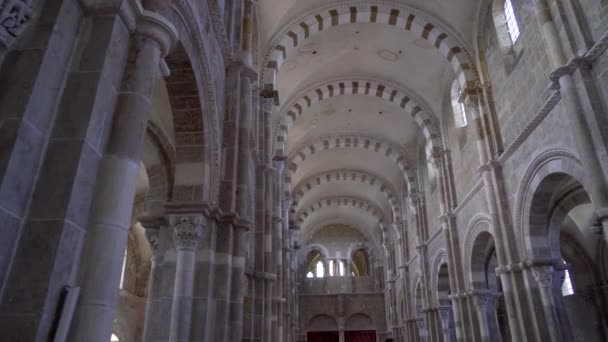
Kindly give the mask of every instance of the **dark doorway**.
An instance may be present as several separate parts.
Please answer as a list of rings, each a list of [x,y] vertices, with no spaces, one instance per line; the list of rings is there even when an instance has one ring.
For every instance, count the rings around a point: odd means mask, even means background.
[[[339,342],[339,333],[337,332],[308,332],[307,335],[307,342]]]
[[[367,330],[369,331],[346,331],[345,334],[345,342],[376,342],[376,332],[372,330]]]

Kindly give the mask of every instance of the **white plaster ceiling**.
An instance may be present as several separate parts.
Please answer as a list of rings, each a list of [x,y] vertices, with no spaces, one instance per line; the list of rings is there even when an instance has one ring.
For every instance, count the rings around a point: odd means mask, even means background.
[[[316,187],[305,193],[301,200],[299,200],[296,209],[296,213],[300,210],[308,207],[325,198],[341,196],[359,198],[366,198],[369,202],[383,210],[385,218],[388,220],[392,218],[392,209],[390,204],[387,199],[386,195],[379,191],[378,187],[351,181],[340,181],[338,182],[329,183],[323,186]]]
[[[296,172],[292,178],[292,183],[294,186],[311,176],[318,173],[339,169],[347,169],[368,170],[372,173],[385,179],[391,183],[395,189],[399,189],[403,187],[404,181],[403,174],[393,161],[382,154],[371,151],[354,148],[345,148],[343,149],[337,149],[321,151],[307,157],[305,161],[300,164]]]
[[[397,105],[380,98],[362,95],[332,97],[316,103],[306,110],[290,129],[287,142],[289,147],[293,147],[299,142],[320,136],[342,132],[361,132],[376,137],[380,137],[401,145],[409,145],[413,143],[419,128],[412,118]]]
[[[476,23],[476,14],[480,0],[394,0],[388,3],[402,4],[416,8],[434,17],[439,18],[446,24],[452,27],[460,33],[465,40],[472,40],[474,26]],[[257,0],[257,6],[259,7],[260,37],[262,42],[266,42],[278,31],[283,27],[299,17],[320,7],[334,3],[339,4],[347,1],[325,0]]]
[[[441,53],[426,41],[418,38],[410,32],[390,26],[377,24],[349,24],[329,28],[317,34],[312,35],[291,53],[282,65],[277,78],[277,86],[281,102],[285,102],[297,93],[298,88],[332,78],[355,76],[360,75],[405,85],[428,102],[435,112],[439,109],[439,101],[432,101],[439,99],[443,91],[441,84],[446,77],[453,77],[451,68]]]
[[[320,138],[333,137],[340,135],[367,137],[408,152],[424,149],[425,138],[431,125],[436,128],[445,90],[455,79],[454,68],[439,50],[417,33],[386,24],[372,23],[350,23],[334,26],[330,25],[305,37],[299,36],[295,48],[286,51],[286,58],[280,65],[273,86],[278,93],[280,105],[273,109],[273,127],[275,134],[285,126],[285,146],[276,147],[292,161],[297,160],[297,169],[290,176],[292,188],[318,174],[344,169],[362,170],[389,183],[390,187],[399,191],[405,188],[404,165],[382,151],[372,149],[348,147],[324,149],[314,146],[314,151],[298,159],[298,153]],[[311,0],[257,0],[262,57],[272,45],[274,39],[287,29],[297,19],[335,3],[346,3],[345,1]],[[470,46],[479,0],[400,0],[392,3],[417,9],[428,14],[432,22],[438,23],[457,41],[462,39]],[[391,218],[396,201],[403,197],[399,192],[391,202],[379,188],[359,181],[332,180],[308,191],[298,200],[297,211],[329,196],[351,196],[365,199],[381,208],[387,217]],[[304,236],[316,227],[333,223],[377,228],[377,219],[374,224],[368,214],[356,208],[326,207],[309,215],[300,227]],[[338,95],[324,94],[299,110],[295,123],[288,114],[301,99],[330,82],[364,79],[395,87],[380,95],[353,91]],[[418,104],[402,108],[402,94],[397,101],[387,99],[395,88]],[[422,120],[412,109],[418,106],[429,115]],[[382,3],[379,1],[350,1],[349,3]],[[409,174],[415,174],[415,165],[410,165]],[[426,125],[423,133],[421,120]]]

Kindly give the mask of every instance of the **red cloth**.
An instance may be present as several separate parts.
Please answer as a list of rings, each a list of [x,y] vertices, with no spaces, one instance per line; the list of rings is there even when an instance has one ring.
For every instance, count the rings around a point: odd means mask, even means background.
[[[345,334],[345,342],[376,342],[376,332],[374,331],[346,331]]]
[[[308,332],[307,335],[307,342],[339,342],[339,333],[337,332]]]

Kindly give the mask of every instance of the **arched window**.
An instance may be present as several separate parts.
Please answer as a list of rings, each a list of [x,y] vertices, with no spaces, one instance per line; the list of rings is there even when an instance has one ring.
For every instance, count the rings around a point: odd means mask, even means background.
[[[335,268],[335,262],[334,260],[330,260],[329,263],[329,276],[335,276],[334,270]]]
[[[316,265],[316,277],[321,278],[323,278],[325,273],[325,269],[322,261],[318,261]]]
[[[110,342],[120,342],[119,338],[114,334],[113,335],[112,333]]]
[[[340,260],[339,263],[339,276],[345,276],[345,266],[344,261]]]
[[[497,36],[498,44],[504,61],[506,74],[509,74],[514,68],[517,63],[517,61],[521,55],[522,45],[519,39],[520,35],[520,27],[516,16],[517,9],[512,0],[493,0],[492,9],[492,14]]]
[[[457,79],[452,83],[451,94],[451,102],[454,116],[455,126],[461,128],[467,126],[467,120],[465,107],[461,100],[461,91],[460,84]]]
[[[507,26],[510,38],[512,43],[516,42],[520,35],[519,25],[518,25],[511,0],[505,0],[504,6],[504,10],[506,21]]]
[[[308,272],[306,276],[308,278],[314,278],[314,276],[313,272]]]
[[[569,296],[574,294],[574,291],[570,275],[568,270],[564,270],[564,276],[561,287],[562,296]]]

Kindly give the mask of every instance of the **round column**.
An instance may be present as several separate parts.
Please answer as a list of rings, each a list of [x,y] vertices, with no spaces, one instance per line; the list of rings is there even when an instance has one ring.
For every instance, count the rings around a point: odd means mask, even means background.
[[[547,330],[549,333],[549,337],[548,341],[562,341],[558,333],[560,331],[557,319],[554,300],[553,301],[552,287],[553,275],[554,271],[552,266],[533,266],[531,270],[534,278],[538,285],[542,303],[543,303],[543,308]]]
[[[170,341],[175,342],[185,342],[189,340],[191,321],[192,304],[194,287],[196,256],[196,252],[202,233],[203,218],[202,215],[193,215],[183,216],[170,216],[170,224],[173,230],[173,239],[177,252],[177,256],[173,300],[171,312]]]
[[[153,314],[154,306],[154,301],[157,289],[155,280],[156,270],[158,266],[162,261],[163,257],[159,250],[160,227],[156,227],[150,228],[146,227],[145,235],[148,240],[149,241],[152,253],[151,264],[149,279],[148,296],[147,300],[145,318],[143,336],[143,340],[145,341],[149,340],[150,322]]]
[[[92,200],[91,212],[81,268],[81,294],[76,310],[74,323],[72,327],[71,341],[106,342],[110,339],[118,293],[122,261],[127,242],[128,229],[130,225],[136,187],[136,178],[138,174],[142,143],[147,125],[149,111],[151,107],[150,95],[153,86],[160,76],[160,60],[172,47],[177,38],[176,30],[168,21],[153,13],[144,11],[136,14],[137,27],[117,103],[107,152],[101,162],[97,177],[96,190]]]
[[[488,295],[478,294],[474,294],[472,297],[475,305],[478,318],[481,337],[481,341],[486,342],[492,341],[492,337],[490,333],[490,328],[488,320],[488,309],[489,301],[492,300]],[[493,338],[499,338],[498,336]]]

